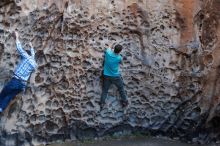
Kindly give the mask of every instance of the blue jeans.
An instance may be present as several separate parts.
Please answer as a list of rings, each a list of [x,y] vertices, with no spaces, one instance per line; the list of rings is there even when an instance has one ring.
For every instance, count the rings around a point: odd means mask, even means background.
[[[19,93],[23,91],[24,91],[26,84],[26,83],[20,80],[13,77],[4,87],[0,94],[0,109],[1,107],[3,111],[8,105],[13,98]]]
[[[120,76],[118,77],[113,77],[104,75],[103,87],[102,91],[101,100],[101,104],[104,104],[105,102],[105,100],[107,96],[110,85],[112,84],[116,85],[117,89],[118,88],[121,98],[123,102],[127,102],[127,97],[125,93],[123,82],[122,78]]]

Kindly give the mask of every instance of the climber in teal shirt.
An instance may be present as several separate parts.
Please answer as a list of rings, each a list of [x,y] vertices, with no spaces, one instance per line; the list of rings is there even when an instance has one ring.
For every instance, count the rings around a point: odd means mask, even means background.
[[[123,81],[121,75],[120,76],[119,66],[122,60],[122,57],[118,54],[121,52],[122,48],[122,46],[120,45],[116,45],[113,52],[110,48],[106,49],[105,53],[104,66],[104,73],[103,71],[104,77],[103,86],[101,98],[100,104],[100,108],[102,109],[105,103],[105,100],[107,96],[108,90],[111,84],[112,84],[116,85],[119,91],[121,98],[121,103],[123,107],[126,107],[128,104],[127,96],[126,95],[124,89]]]

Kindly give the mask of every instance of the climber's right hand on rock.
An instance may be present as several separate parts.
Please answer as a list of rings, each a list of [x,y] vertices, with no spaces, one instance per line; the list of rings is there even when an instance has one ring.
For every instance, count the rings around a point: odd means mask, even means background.
[[[15,31],[15,36],[17,40],[19,37],[19,35],[17,31]]]
[[[12,34],[13,37],[17,40],[19,37],[19,35],[17,31],[14,31]]]
[[[30,47],[33,48],[33,46],[31,42],[29,42]]]

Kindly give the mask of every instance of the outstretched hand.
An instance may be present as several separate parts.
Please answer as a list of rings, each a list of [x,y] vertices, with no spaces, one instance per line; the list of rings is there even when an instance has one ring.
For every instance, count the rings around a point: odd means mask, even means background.
[[[31,42],[29,42],[30,47],[33,48],[33,46]]]
[[[12,35],[13,35],[14,38],[15,36],[16,41],[19,37],[19,35],[17,31],[14,31]]]

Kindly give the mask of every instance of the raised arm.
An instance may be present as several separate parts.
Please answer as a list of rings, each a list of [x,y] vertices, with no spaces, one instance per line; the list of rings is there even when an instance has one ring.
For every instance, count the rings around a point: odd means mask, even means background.
[[[19,54],[20,55],[25,58],[28,58],[29,56],[25,50],[23,49],[19,40],[19,36],[18,32],[15,31],[14,33],[15,35],[16,43],[16,47]]]
[[[31,55],[34,59],[35,57],[35,53],[32,43],[30,42],[29,44],[31,48],[30,47]]]
[[[111,50],[111,48],[105,48],[105,53]]]

